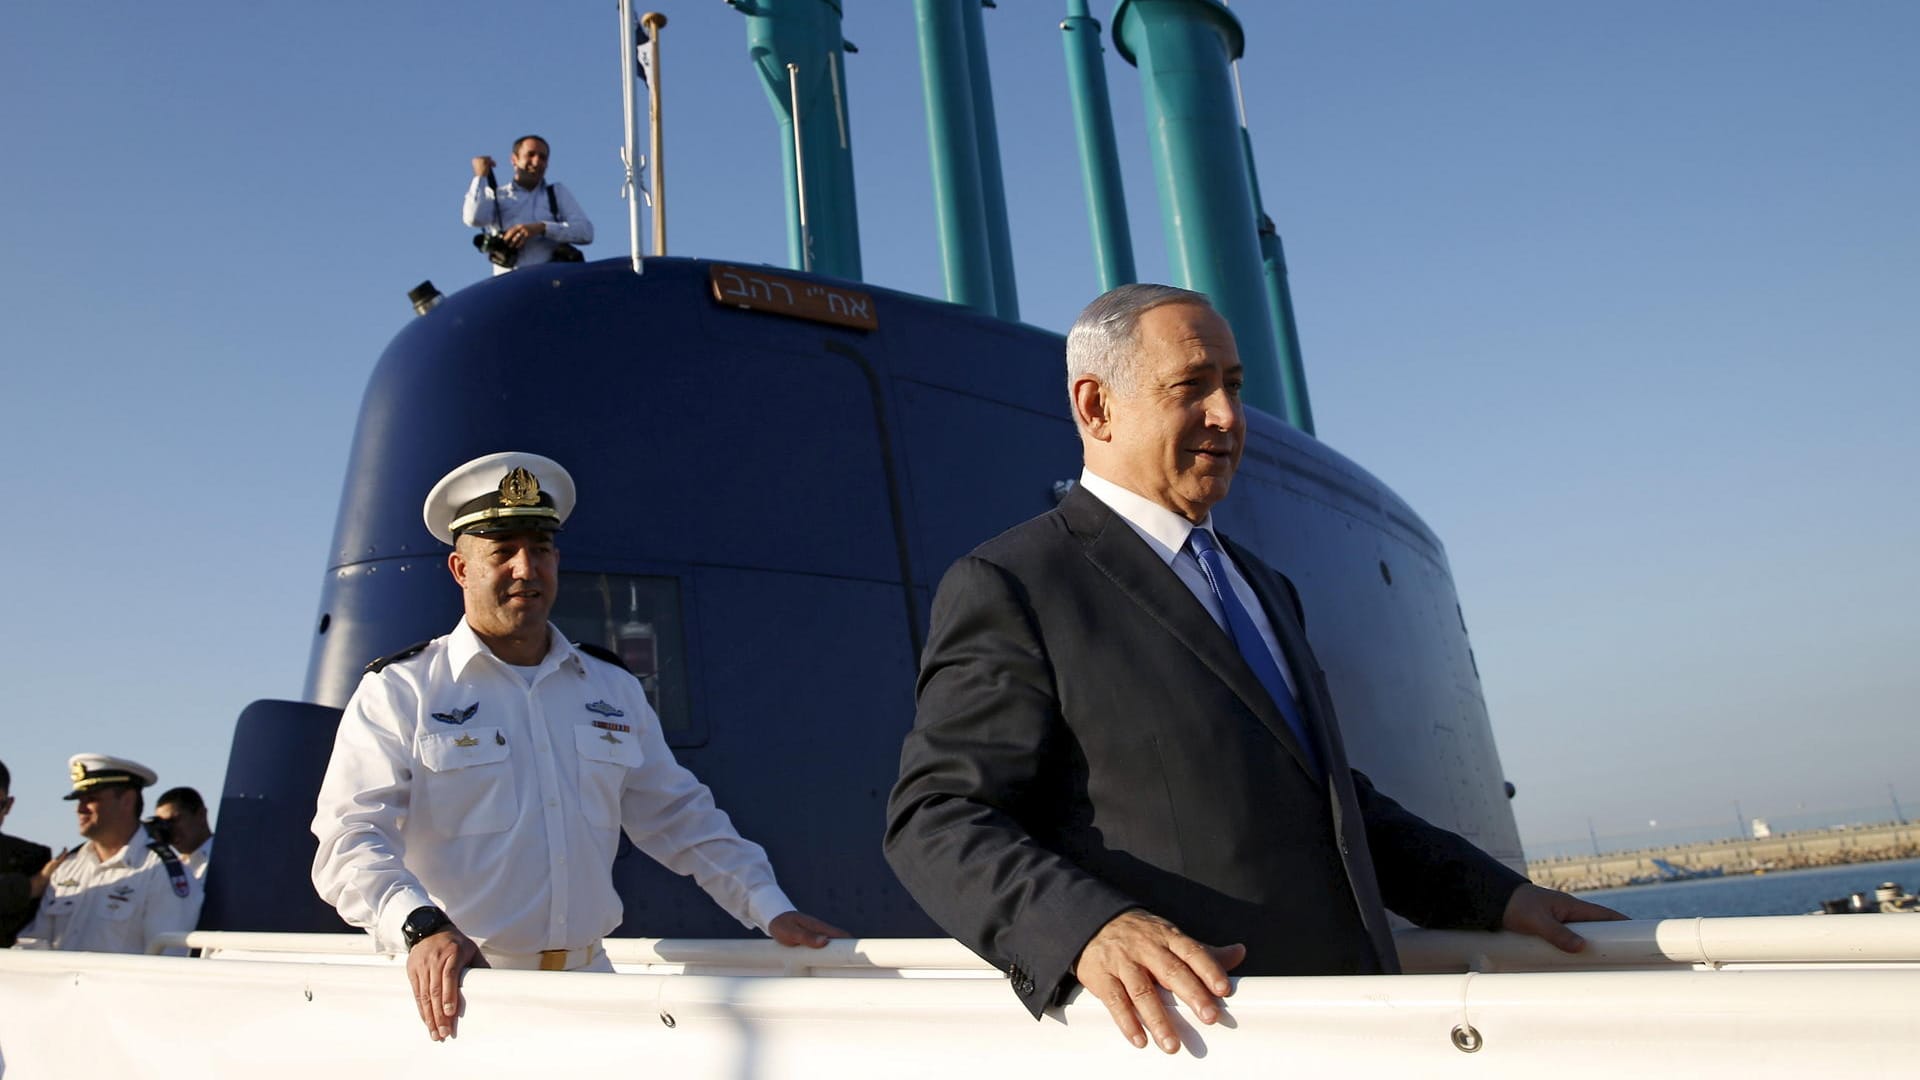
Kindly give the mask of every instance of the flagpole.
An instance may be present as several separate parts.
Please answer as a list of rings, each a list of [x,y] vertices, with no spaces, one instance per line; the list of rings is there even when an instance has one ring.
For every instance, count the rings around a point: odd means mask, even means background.
[[[630,255],[633,272],[642,273],[639,202],[641,197],[636,169],[638,149],[637,106],[635,86],[637,55],[632,7],[632,0],[619,0],[620,40],[624,114],[624,146],[621,154],[625,173],[623,193],[628,202]]]
[[[799,102],[799,69],[797,63],[789,62],[786,66],[788,71],[795,160],[796,193],[799,223],[802,241],[802,269],[808,271],[813,270],[813,246],[808,217],[805,178],[805,169],[801,114]]]
[[[669,21],[663,13],[649,12],[641,16],[642,26],[647,30],[650,59],[647,82],[649,93],[651,125],[651,152],[650,157],[654,252],[655,256],[666,255],[666,222],[664,208],[663,123],[659,31]]]

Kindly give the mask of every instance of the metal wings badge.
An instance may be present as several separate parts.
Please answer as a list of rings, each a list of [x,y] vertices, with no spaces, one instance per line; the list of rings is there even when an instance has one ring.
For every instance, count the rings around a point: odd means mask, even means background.
[[[462,710],[457,708],[446,712],[436,712],[431,714],[432,718],[443,723],[458,725],[464,724],[474,716],[478,707],[478,701]]]

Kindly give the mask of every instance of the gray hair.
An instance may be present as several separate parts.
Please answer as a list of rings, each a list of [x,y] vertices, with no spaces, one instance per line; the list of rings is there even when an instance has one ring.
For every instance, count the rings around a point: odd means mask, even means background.
[[[1162,284],[1135,283],[1120,286],[1101,295],[1084,308],[1068,333],[1066,343],[1067,381],[1069,390],[1080,377],[1091,376],[1121,394],[1133,393],[1137,379],[1136,364],[1138,322],[1147,311],[1171,303],[1193,303],[1214,311],[1209,299],[1201,293]]]

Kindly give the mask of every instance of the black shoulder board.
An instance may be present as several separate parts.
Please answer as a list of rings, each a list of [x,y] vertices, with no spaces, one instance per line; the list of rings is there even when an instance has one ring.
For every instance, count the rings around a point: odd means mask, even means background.
[[[432,642],[429,640],[416,643],[402,650],[376,659],[366,665],[364,669],[364,673],[371,674],[378,673],[391,664],[413,657],[423,651]]]
[[[574,646],[581,652],[631,673],[621,658],[615,653],[601,646],[582,642],[573,642]]]

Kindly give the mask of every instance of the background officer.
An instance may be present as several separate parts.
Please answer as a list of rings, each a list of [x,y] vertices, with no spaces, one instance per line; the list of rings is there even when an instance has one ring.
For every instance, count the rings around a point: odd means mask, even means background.
[[[73,791],[64,798],[75,802],[79,832],[86,841],[55,864],[36,918],[20,933],[18,947],[143,954],[162,933],[191,931],[196,923],[203,896],[174,851],[142,827],[143,789],[157,780],[153,771],[131,760],[98,754],[79,754],[69,759]]]

